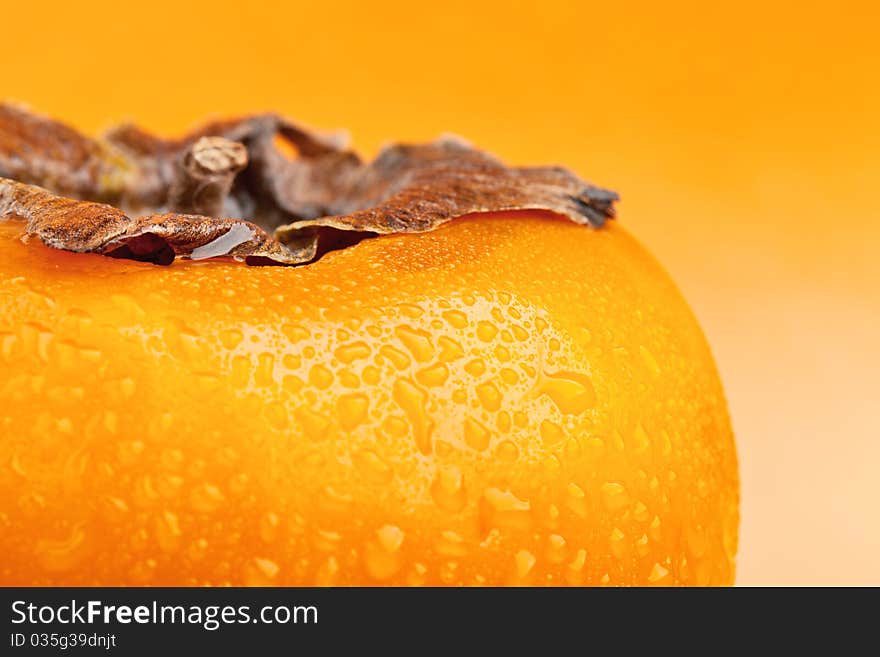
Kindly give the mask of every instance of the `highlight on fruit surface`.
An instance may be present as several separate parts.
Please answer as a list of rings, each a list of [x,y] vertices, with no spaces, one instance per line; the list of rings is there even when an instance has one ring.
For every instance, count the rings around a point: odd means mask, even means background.
[[[738,527],[738,465],[723,393],[708,346],[686,303],[660,266],[611,218],[615,196],[559,168],[512,169],[458,140],[390,147],[366,164],[337,138],[320,136],[273,115],[210,124],[179,140],[163,140],[132,127],[119,128],[96,140],[17,107],[0,106],[0,319],[0,583],[24,585],[660,585],[733,583]],[[296,149],[293,159],[275,145],[280,137]],[[243,263],[301,266],[247,267]]]

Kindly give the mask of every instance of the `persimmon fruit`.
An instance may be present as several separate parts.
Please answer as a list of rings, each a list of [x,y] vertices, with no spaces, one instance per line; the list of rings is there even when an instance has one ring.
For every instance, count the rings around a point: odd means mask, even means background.
[[[738,526],[737,460],[725,400],[709,348],[687,305],[661,266],[618,224],[592,230],[542,212],[516,212],[464,217],[427,233],[379,237],[336,251],[304,267],[251,267],[229,262],[176,262],[169,267],[51,249],[34,240],[23,243],[21,221],[0,221],[0,583],[7,585],[720,585],[733,583]]]

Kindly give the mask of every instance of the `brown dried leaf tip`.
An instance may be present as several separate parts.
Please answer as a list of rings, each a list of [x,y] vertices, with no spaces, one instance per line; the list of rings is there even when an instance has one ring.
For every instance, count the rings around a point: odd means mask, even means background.
[[[452,219],[474,213],[528,209],[553,211],[577,223],[600,227],[613,215],[617,194],[585,183],[563,168],[511,168],[457,139],[445,138],[426,145],[395,145],[384,149],[372,163],[365,163],[338,138],[320,136],[273,114],[209,124],[179,140],[161,139],[130,125],[117,128],[94,140],[60,123],[12,105],[0,104],[0,218],[17,217],[27,220],[27,232],[52,247],[168,264],[177,256],[193,259],[228,257],[254,264],[298,264],[310,262],[327,250],[347,246],[372,235],[429,231]],[[276,146],[278,138],[294,148],[299,156],[291,159]]]

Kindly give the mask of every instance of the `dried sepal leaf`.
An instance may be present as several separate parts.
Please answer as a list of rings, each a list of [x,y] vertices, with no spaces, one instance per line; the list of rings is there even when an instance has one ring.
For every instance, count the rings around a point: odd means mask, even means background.
[[[47,118],[33,115],[21,109],[0,105],[0,174],[82,200],[54,197],[43,189],[18,187],[11,180],[0,183],[0,198],[6,197],[4,215],[19,214],[29,219],[29,230],[52,246],[164,262],[178,255],[192,258],[230,256],[252,263],[307,263],[330,249],[341,248],[371,235],[429,231],[454,218],[477,213],[513,210],[547,210],[597,228],[614,215],[615,193],[587,184],[563,168],[512,168],[456,139],[447,138],[425,145],[394,145],[367,165],[338,138],[316,135],[278,116],[269,114],[209,124],[178,140],[161,139],[132,126],[119,127],[95,141]],[[276,146],[279,139],[287,141],[299,155],[292,160]],[[122,209],[89,202],[108,201]],[[125,211],[145,215],[131,220]]]
[[[194,259],[229,257],[255,264],[293,264],[314,258],[315,244],[303,244],[296,251],[280,244],[253,223],[243,220],[171,213],[151,214],[132,219],[119,209],[109,205],[60,197],[38,187],[0,178],[0,219],[17,217],[26,221],[26,232],[52,247],[77,252],[90,252],[168,265],[177,256]]]
[[[262,226],[270,229],[288,217],[280,216],[271,191],[274,181],[281,176],[279,169],[283,167],[298,169],[313,165],[321,169],[325,157],[335,159],[345,146],[345,139],[337,135],[326,136],[313,133],[276,115],[268,114],[207,124],[180,139],[163,139],[130,125],[118,127],[107,132],[101,141],[122,154],[132,172],[131,181],[122,201],[125,206],[143,210],[171,209],[174,199],[170,198],[171,191],[185,173],[179,165],[204,138],[220,138],[243,145],[246,153],[246,162],[224,199],[222,216],[248,216]],[[299,153],[301,160],[289,161],[275,145],[276,137],[284,140]]]
[[[454,218],[475,213],[515,210],[548,210],[565,216],[575,222],[599,227],[613,215],[613,202],[617,200],[617,194],[585,183],[563,168],[508,168],[492,157],[476,150],[459,140],[446,138],[430,144],[417,146],[397,145],[385,149],[376,160],[348,178],[348,188],[340,189],[334,207],[336,215],[296,221],[276,229],[276,237],[283,243],[315,227],[328,227],[340,230],[385,234],[429,231]]]
[[[202,137],[191,145],[176,162],[177,169],[171,183],[168,195],[168,202],[171,210],[178,213],[208,216],[218,216],[223,214],[224,204],[232,188],[236,175],[246,167],[248,160],[247,150],[243,144],[220,137]]]
[[[57,194],[78,199],[110,203],[132,213],[173,211],[171,194],[174,187],[187,172],[179,164],[203,138],[220,138],[241,144],[245,148],[248,166],[235,180],[223,203],[223,211],[215,216],[246,216],[262,226],[272,228],[293,218],[277,209],[272,191],[275,179],[280,178],[303,185],[330,180],[325,160],[351,162],[360,167],[360,160],[346,148],[346,137],[339,135],[322,136],[274,114],[267,114],[209,123],[178,139],[167,139],[152,135],[135,126],[123,125],[110,130],[97,140],[85,136],[65,124],[15,105],[0,103],[0,176],[43,187]],[[300,202],[305,207],[317,209],[316,199],[327,196],[311,186]],[[300,156],[299,160],[289,161],[275,145],[276,138],[286,141]],[[307,170],[312,168],[322,173],[311,176]],[[329,167],[335,173],[336,165]]]
[[[63,124],[15,105],[0,103],[0,177],[11,178],[21,182],[43,186],[59,194],[93,200],[109,200],[117,197],[129,183],[126,173],[127,165],[112,148],[85,136]]]

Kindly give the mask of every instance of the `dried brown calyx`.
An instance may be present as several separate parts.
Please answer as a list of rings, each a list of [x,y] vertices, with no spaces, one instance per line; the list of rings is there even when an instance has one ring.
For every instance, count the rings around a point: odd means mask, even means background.
[[[15,106],[0,104],[0,218],[17,217],[27,220],[27,233],[56,248],[169,264],[176,256],[194,259],[230,257],[253,264],[300,264],[310,262],[321,254],[374,235],[429,231],[452,219],[474,213],[524,209],[553,211],[578,223],[599,227],[614,214],[615,193],[588,184],[563,168],[512,168],[459,140],[447,137],[425,145],[395,145],[384,149],[374,161],[365,164],[340,138],[321,136],[272,114],[211,123],[179,140],[161,139],[132,126],[121,126],[94,140],[60,123]],[[277,145],[279,138],[294,148],[299,156],[290,159]]]

